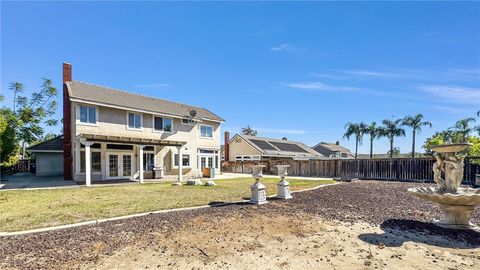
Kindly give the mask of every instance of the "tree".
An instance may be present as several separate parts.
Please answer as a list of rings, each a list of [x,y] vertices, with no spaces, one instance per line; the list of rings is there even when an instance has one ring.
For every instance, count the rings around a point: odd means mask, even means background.
[[[43,126],[53,126],[57,124],[57,120],[49,118],[55,114],[56,104],[54,98],[58,93],[51,80],[43,78],[43,82],[39,90],[32,93],[30,97],[21,95],[25,90],[23,84],[17,82],[11,83],[9,88],[13,93],[14,98],[12,106],[13,110],[5,107],[1,108],[2,121],[7,123],[6,127],[2,130],[0,136],[2,140],[1,161],[5,163],[11,156],[16,154],[18,150],[19,142],[25,147],[26,144],[30,144],[38,140],[43,134],[44,131]]]
[[[0,161],[4,166],[9,165],[4,163],[11,163],[10,160],[12,156],[16,156],[18,149],[19,141],[14,127],[17,125],[17,119],[11,108],[4,108],[6,107],[0,109]]]
[[[370,137],[370,157],[372,160],[373,156],[373,142],[375,139],[379,139],[381,136],[381,128],[376,125],[376,122],[372,122],[371,124],[365,127],[364,133],[368,134]]]
[[[241,129],[241,133],[244,135],[256,136],[257,135],[257,131],[253,129],[248,125],[247,127]]]
[[[366,128],[366,124],[362,122],[360,123],[354,123],[348,122],[345,126],[346,131],[345,132],[343,136],[345,138],[350,139],[350,137],[354,136],[355,138],[355,145],[356,143],[355,152],[355,158],[357,158],[358,152],[358,147],[359,143],[361,146],[363,137]]]
[[[282,137],[282,140],[287,141],[289,139],[286,137]]]
[[[382,121],[383,126],[381,128],[381,136],[387,137],[389,139],[390,145],[390,149],[389,154],[390,158],[393,158],[394,150],[394,139],[397,137],[401,137],[405,136],[405,130],[401,127],[402,119],[390,120],[386,119]]]
[[[415,142],[416,134],[420,134],[422,130],[422,127],[427,126],[432,127],[432,126],[431,122],[425,121],[423,121],[423,116],[422,114],[418,114],[414,116],[409,116],[405,117],[402,121],[402,125],[405,126],[412,128],[412,157],[415,157]]]
[[[9,91],[10,90],[14,92],[13,103],[13,111],[16,112],[17,95],[20,93],[22,93],[24,90],[24,86],[23,84],[18,82],[13,82],[15,83],[10,83],[9,87]]]
[[[470,124],[474,124],[476,121],[474,118],[470,117],[471,118],[467,118],[459,120],[458,120],[452,128],[457,132],[458,132],[460,136],[461,142],[467,142],[470,134],[475,128]]]
[[[394,147],[393,150],[389,150],[387,153],[392,159],[392,157],[396,157],[400,156],[400,151],[399,147]]]

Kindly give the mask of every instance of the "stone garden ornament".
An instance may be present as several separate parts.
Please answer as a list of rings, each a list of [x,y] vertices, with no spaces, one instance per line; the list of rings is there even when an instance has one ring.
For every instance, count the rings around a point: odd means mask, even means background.
[[[267,203],[266,196],[266,187],[262,183],[261,184],[259,179],[263,177],[262,170],[265,166],[266,165],[253,165],[252,168],[252,174],[253,178],[257,181],[251,186],[251,197],[249,203],[258,205]]]
[[[468,143],[461,144],[447,144],[430,147],[435,153],[436,162],[433,164],[434,180],[438,187],[411,188],[407,190],[417,197],[437,203],[443,212],[443,217],[434,223],[440,226],[444,227],[460,229],[474,229],[479,230],[479,228],[470,222],[470,217],[475,207],[480,204],[480,189],[459,187],[463,179],[464,169],[464,161],[465,157],[462,153],[472,145]]]
[[[277,169],[278,176],[282,177],[281,178],[281,182],[277,183],[277,198],[282,199],[289,199],[293,198],[291,194],[289,184],[284,178],[288,175],[287,170],[290,165],[276,165]]]

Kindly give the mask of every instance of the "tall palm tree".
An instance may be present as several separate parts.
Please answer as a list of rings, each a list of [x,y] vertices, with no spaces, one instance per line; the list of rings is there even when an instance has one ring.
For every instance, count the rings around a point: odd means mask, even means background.
[[[390,145],[390,158],[393,158],[394,148],[394,139],[397,137],[401,137],[405,136],[405,130],[401,127],[402,121],[402,119],[399,119],[393,120],[386,119],[382,121],[383,126],[381,129],[381,136],[387,137],[389,139]]]
[[[474,118],[470,117],[471,118],[467,118],[459,120],[456,122],[453,128],[460,134],[462,141],[463,142],[467,142],[469,134],[470,134],[474,129],[476,129],[469,124],[473,124],[477,121]]]
[[[372,160],[373,156],[373,141],[380,138],[382,134],[381,133],[381,129],[380,127],[376,125],[376,122],[372,122],[371,124],[366,126],[364,132],[370,136],[370,157]]]
[[[357,158],[358,152],[358,145],[362,143],[363,135],[365,132],[366,124],[362,122],[360,123],[354,123],[348,122],[345,126],[346,131],[345,132],[343,137],[350,139],[351,136],[354,136],[356,145],[355,150],[355,158]]]
[[[418,114],[414,116],[406,116],[402,121],[402,125],[405,126],[412,128],[412,157],[415,157],[415,144],[416,134],[420,134],[423,126],[427,126],[432,127],[432,126],[431,122],[426,121],[422,121],[424,116],[422,114]]]

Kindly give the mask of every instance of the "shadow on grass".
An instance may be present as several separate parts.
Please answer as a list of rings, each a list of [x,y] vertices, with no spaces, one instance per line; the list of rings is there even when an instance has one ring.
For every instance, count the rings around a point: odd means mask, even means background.
[[[472,230],[460,230],[443,228],[430,223],[412,220],[398,219],[389,219],[382,223],[380,227],[385,233],[379,234],[360,234],[358,238],[365,242],[376,245],[382,243],[388,247],[397,247],[401,246],[406,242],[422,243],[433,246],[452,248],[469,249],[480,247],[480,232]]]

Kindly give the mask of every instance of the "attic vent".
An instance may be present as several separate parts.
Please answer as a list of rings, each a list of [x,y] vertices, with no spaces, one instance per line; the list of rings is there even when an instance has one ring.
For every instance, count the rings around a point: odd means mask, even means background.
[[[236,140],[235,138],[235,143],[241,143],[241,139],[237,138]]]

